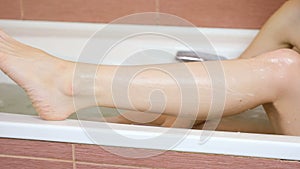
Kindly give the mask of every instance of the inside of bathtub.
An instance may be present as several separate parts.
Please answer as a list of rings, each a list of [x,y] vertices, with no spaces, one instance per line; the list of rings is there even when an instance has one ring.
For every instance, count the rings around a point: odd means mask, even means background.
[[[137,17],[132,17],[122,18],[109,27],[106,26],[99,32],[100,40],[96,38],[94,40],[102,44],[105,44],[111,41],[116,41],[119,39],[112,39],[117,36],[124,35],[141,31],[164,33],[168,35],[177,35],[188,42],[190,46],[203,50],[207,50],[211,53],[221,53],[228,58],[233,58],[239,54],[246,47],[257,32],[248,30],[232,31],[228,30],[224,34],[224,30],[212,29],[203,29],[199,31],[199,28],[175,27],[158,27],[156,28],[149,26],[144,27],[140,26],[125,26],[121,27],[113,25],[120,23],[130,23],[132,18],[137,22],[143,22],[144,16],[137,16],[141,21],[136,21]],[[2,27],[6,27],[14,37],[24,42],[38,47],[54,53],[55,56],[63,56],[64,59],[77,60],[78,53],[82,53],[81,47],[85,45],[87,37],[91,36],[100,27],[93,25],[76,24],[69,32],[66,28],[70,29],[70,23],[59,23],[58,26],[54,23],[45,22],[41,24],[34,22],[27,24],[21,23],[15,24],[12,22],[3,21]],[[217,128],[220,131],[228,131],[254,133],[274,133],[271,125],[265,112],[261,106],[256,108],[234,116],[222,118]],[[13,83],[5,83],[5,81],[0,84],[0,112],[31,115],[37,115],[28,98],[24,91],[19,87]],[[171,58],[169,53],[166,57],[155,58],[130,60],[127,64],[144,63],[168,63],[176,61],[175,58],[176,51],[184,49],[182,45],[165,36],[159,36],[151,34],[144,36],[131,38],[134,44],[144,45],[142,48],[154,50],[164,47],[163,51],[172,51],[174,54]],[[79,111],[70,116],[69,119],[77,119],[80,115],[80,120],[97,121],[105,121],[102,117],[116,117],[121,113],[114,110],[116,109],[101,107],[101,114],[98,107],[91,107]],[[178,18],[164,14],[161,21],[168,22],[175,22]],[[95,59],[87,57],[80,57],[78,61],[90,63],[95,63]],[[124,58],[113,57],[106,62],[115,64]],[[202,129],[205,123],[197,123],[192,127],[195,129]],[[181,26],[191,26],[188,22],[180,20]],[[231,43],[227,43],[228,36],[232,36]],[[126,46],[133,46],[129,40]],[[138,125],[151,125],[142,122]],[[214,123],[213,120],[205,122],[208,123]],[[122,44],[119,50],[124,50]],[[20,25],[22,25],[22,31],[20,31]],[[142,40],[148,41],[143,44]],[[64,58],[67,56],[74,58]],[[199,43],[199,37],[201,42],[204,43]],[[210,44],[213,43],[214,47]]]
[[[223,118],[219,124],[216,132],[208,132],[202,130],[203,124],[194,125],[193,130],[162,127],[153,127],[143,123],[136,125],[128,125],[112,123],[99,123],[104,120],[100,118],[99,107],[93,107],[81,110],[69,117],[69,120],[59,121],[45,121],[38,118],[37,114],[33,108],[29,99],[23,90],[1,72],[0,73],[0,137],[11,138],[30,139],[76,143],[95,144],[92,133],[97,130],[95,138],[100,138],[100,145],[132,147],[140,148],[167,149],[159,144],[151,142],[138,143],[130,141],[124,141],[114,135],[110,127],[113,127],[113,131],[125,138],[138,138],[135,140],[141,140],[154,137],[163,132],[163,142],[168,145],[174,140],[174,136],[179,137],[180,142],[171,147],[166,148],[170,150],[189,152],[200,152],[218,154],[225,154],[260,157],[300,160],[299,152],[300,148],[299,137],[291,136],[273,135],[273,130],[266,114],[261,106],[235,116],[227,117]],[[37,47],[63,59],[76,61],[88,39],[92,34],[105,25],[93,24],[54,22],[30,21],[0,20],[0,27],[16,39],[27,44]],[[240,30],[209,28],[198,28],[214,45],[216,52],[230,59],[236,58],[247,46],[258,32],[257,30]],[[172,54],[172,58],[165,58],[158,61],[161,62],[173,62],[177,51],[186,50],[174,44],[170,45],[166,45],[166,41],[160,42],[149,38],[147,47],[154,49],[161,49]],[[191,42],[195,43],[200,51],[204,48],[201,44],[197,44],[195,38],[188,28],[168,27],[158,28],[171,32],[187,35]],[[121,114],[110,108],[101,107],[101,112],[104,117],[115,117]],[[206,133],[213,134],[206,145],[201,143],[200,136]],[[128,30],[136,29],[136,26],[118,25],[115,30],[127,31]],[[114,33],[112,32],[105,35],[102,40],[106,41],[114,37]],[[83,62],[92,63],[96,63],[92,58],[84,58]],[[117,64],[121,60],[117,58],[107,62]],[[153,58],[145,62],[153,62]],[[76,120],[79,114],[81,120]],[[164,133],[165,129],[170,132]],[[223,131],[234,131],[232,132],[221,132]],[[137,43],[141,45],[141,40]],[[130,43],[129,46],[135,46]]]
[[[253,109],[237,115],[222,118],[216,130],[221,131],[246,132],[249,133],[256,133],[273,134],[273,129],[264,110],[263,111],[262,105],[258,107]],[[37,116],[36,112],[32,106],[31,102],[26,94],[23,89],[18,86],[14,84],[0,83],[0,112],[3,112],[17,114],[32,115]],[[69,119],[77,119],[77,115],[80,115],[80,120],[95,121],[106,121],[105,118],[118,117],[123,111],[115,111],[115,109],[103,107],[90,107],[78,111],[70,116]],[[195,123],[193,127],[195,129],[202,129],[204,123]],[[133,124],[140,125],[149,125],[153,126],[153,123],[144,123],[138,120]],[[213,121],[207,121],[208,124],[214,122]],[[151,122],[150,120],[146,122]]]

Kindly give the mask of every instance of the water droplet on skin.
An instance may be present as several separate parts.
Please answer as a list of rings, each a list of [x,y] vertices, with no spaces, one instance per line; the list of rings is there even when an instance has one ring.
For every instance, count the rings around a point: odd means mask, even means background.
[[[285,63],[288,64],[292,64],[293,62],[293,60],[289,58],[283,58]]]

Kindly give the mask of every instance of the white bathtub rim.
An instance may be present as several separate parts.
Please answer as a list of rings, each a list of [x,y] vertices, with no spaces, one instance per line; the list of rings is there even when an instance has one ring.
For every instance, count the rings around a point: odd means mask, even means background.
[[[202,131],[203,130],[194,130],[188,129],[189,134],[176,146],[171,148],[170,150],[177,151],[231,155],[281,159],[292,160],[300,160],[300,137],[292,136],[271,135],[261,134],[240,133],[236,132],[225,132],[215,131],[211,138],[204,144],[199,144],[199,137]],[[0,113],[0,138],[10,138],[36,140],[76,143],[83,144],[95,144],[82,128],[77,120],[54,121],[45,121],[38,118],[37,116],[21,115],[5,113]],[[143,138],[148,137],[162,129],[159,127],[143,126],[116,124],[110,124],[121,130],[117,131],[125,135],[139,137]],[[108,143],[102,144],[105,146],[129,147],[133,148],[156,149],[162,150],[158,144],[156,147],[144,145],[130,145],[121,143],[115,144]],[[109,130],[103,130],[103,134],[110,138]],[[171,129],[174,130],[188,130],[186,129]],[[93,124],[94,122],[87,122]]]

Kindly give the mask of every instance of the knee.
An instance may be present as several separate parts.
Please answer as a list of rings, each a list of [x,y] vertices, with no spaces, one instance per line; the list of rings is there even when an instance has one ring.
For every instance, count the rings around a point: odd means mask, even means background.
[[[295,51],[291,49],[280,49],[275,51],[274,51],[267,54],[266,57],[267,61],[271,64],[277,68],[277,70],[282,70],[287,73],[291,73],[295,71],[299,73],[300,71],[300,54]]]
[[[266,55],[264,59],[266,59],[272,69],[272,73],[274,78],[278,83],[281,87],[279,88],[286,88],[287,86],[291,86],[295,84],[299,85],[300,83],[299,79],[300,67],[300,55],[296,52],[294,50],[288,49],[281,49],[274,51],[267,54]]]
[[[300,57],[299,53],[298,53],[295,51],[294,50],[285,48],[286,49],[282,49],[276,50],[274,52],[273,61],[274,59],[276,63],[277,62],[283,64],[292,65],[296,65],[300,63]]]
[[[300,57],[299,53],[291,49],[285,48],[281,49],[279,49],[268,53],[273,56],[271,56],[271,58],[274,57],[273,58],[278,60],[278,62],[282,62],[283,61],[284,63],[284,59],[282,58],[287,58],[287,60],[293,61],[293,63],[295,62],[296,64],[299,60],[299,56]]]

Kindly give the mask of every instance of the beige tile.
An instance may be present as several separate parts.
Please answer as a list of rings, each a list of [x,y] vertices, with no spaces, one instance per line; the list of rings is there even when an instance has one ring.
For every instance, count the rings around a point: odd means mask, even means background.
[[[120,17],[135,13],[146,12],[151,12],[155,11],[155,0],[87,0],[89,1],[83,0],[42,0],[44,1],[36,0],[23,0],[24,12],[24,18],[31,20],[42,20],[59,21],[92,22],[103,22],[105,23],[110,22]],[[142,21],[145,22],[145,20]]]
[[[159,3],[160,12],[169,13],[178,16],[187,20],[197,26],[210,27],[217,27],[240,28],[260,28],[263,24],[271,15],[275,11],[287,0],[221,0],[180,0],[160,0]],[[160,24],[169,25],[179,25],[174,21],[169,21],[165,20]]]
[[[20,0],[0,0],[0,19],[21,19],[21,13],[20,4]]]
[[[18,140],[20,139],[6,139],[2,138],[1,140],[0,138],[0,154],[19,156],[24,156],[37,157],[48,158],[59,159],[68,160],[72,160],[72,151],[71,144],[67,143],[46,142],[42,141]]]

